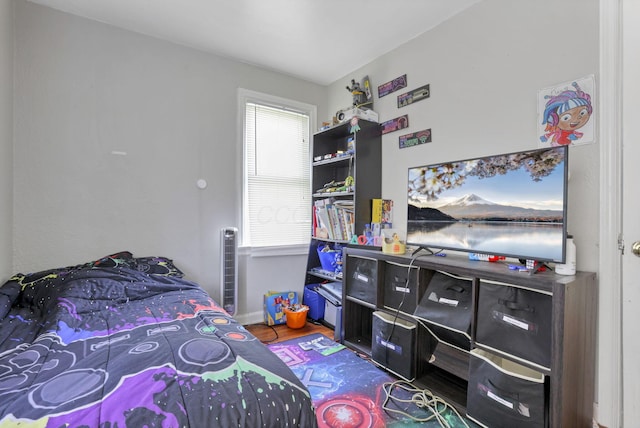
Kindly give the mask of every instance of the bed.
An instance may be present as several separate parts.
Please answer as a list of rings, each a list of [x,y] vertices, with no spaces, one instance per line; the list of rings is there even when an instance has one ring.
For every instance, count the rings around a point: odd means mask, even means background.
[[[170,259],[163,257],[136,257],[125,251],[80,265],[14,276],[0,288],[0,426],[77,427],[121,428],[126,427],[316,427],[317,423],[309,392],[285,364],[223,310],[200,286],[183,278],[183,274]]]

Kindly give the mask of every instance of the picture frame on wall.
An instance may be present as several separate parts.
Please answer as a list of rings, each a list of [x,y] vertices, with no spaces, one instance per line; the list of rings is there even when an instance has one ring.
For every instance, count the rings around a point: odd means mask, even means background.
[[[413,133],[403,135],[399,137],[399,148],[401,149],[414,146],[433,142],[432,141],[432,134],[431,129],[425,129],[420,131]]]
[[[570,146],[594,143],[596,134],[595,87],[595,75],[591,75],[560,84],[538,91],[538,131],[540,147],[549,147],[566,145]]]
[[[430,84],[426,84],[410,91],[404,93],[397,96],[397,107],[400,108],[407,106],[416,102],[430,97]]]
[[[409,127],[409,120],[408,115],[404,115],[381,123],[381,132],[383,135],[392,132]]]
[[[400,89],[407,87],[407,75],[405,74],[390,81],[378,86],[378,97],[381,98]]]

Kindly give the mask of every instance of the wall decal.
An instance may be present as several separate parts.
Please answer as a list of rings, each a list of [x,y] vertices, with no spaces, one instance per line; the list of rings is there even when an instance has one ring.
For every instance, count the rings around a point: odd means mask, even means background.
[[[398,109],[400,108],[429,97],[430,95],[430,91],[429,84],[427,84],[411,91],[398,95],[397,102]]]
[[[432,142],[432,136],[431,129],[426,129],[415,133],[407,134],[403,135],[399,137],[399,148],[404,148],[418,145]]]
[[[595,78],[593,74],[588,76],[538,91],[538,125],[539,147],[570,145],[580,145],[595,142],[596,115],[594,110],[595,100]]]
[[[398,77],[390,81],[378,86],[378,97],[381,98],[389,94],[407,86],[406,74]]]
[[[382,134],[386,134],[395,131],[409,127],[409,122],[408,115],[404,115],[381,123],[382,130]]]

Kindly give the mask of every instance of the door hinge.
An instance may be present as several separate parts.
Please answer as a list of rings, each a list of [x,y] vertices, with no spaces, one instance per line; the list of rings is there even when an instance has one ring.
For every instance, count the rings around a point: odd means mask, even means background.
[[[624,244],[624,240],[622,234],[619,234],[617,242],[618,246],[618,250],[621,251],[621,255],[624,255],[624,251],[625,247]]]

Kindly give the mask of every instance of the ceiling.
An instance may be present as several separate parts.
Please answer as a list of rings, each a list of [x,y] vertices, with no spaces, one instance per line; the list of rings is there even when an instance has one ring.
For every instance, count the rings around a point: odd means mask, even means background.
[[[29,0],[35,3],[119,27],[276,71],[323,85],[331,83],[436,26],[481,0]]]

